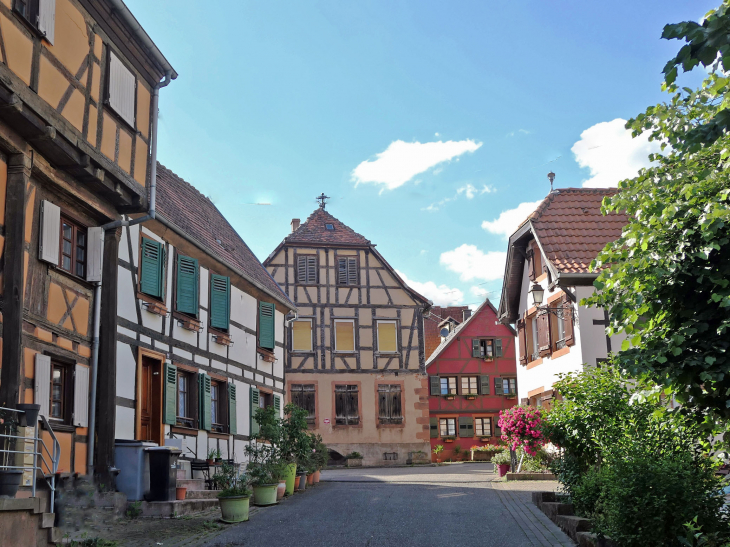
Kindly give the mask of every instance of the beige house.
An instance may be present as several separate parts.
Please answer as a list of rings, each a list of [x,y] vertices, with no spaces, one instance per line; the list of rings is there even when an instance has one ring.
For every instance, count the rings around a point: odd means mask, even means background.
[[[287,402],[294,402],[309,412],[310,428],[321,435],[337,459],[354,451],[362,453],[364,464],[405,463],[415,451],[429,452],[428,389],[425,362],[423,315],[432,304],[404,283],[371,242],[329,214],[322,203],[302,225],[297,218],[292,221],[292,231],[265,261],[264,265],[298,308],[298,315],[288,321],[285,364]]]

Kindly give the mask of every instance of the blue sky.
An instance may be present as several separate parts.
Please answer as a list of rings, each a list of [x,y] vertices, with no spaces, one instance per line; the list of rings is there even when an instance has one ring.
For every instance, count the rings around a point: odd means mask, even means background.
[[[438,303],[478,304],[485,296],[498,301],[507,236],[549,190],[548,171],[556,172],[555,187],[612,185],[637,171],[654,145],[627,137],[621,123],[661,100],[661,69],[681,45],[659,39],[665,23],[699,19],[720,1],[653,0],[600,2],[370,1],[250,1],[126,0],[129,7],[181,76],[160,94],[159,160],[211,198],[262,261],[286,235],[292,218],[304,219],[317,207],[314,199],[321,191],[332,197],[326,209],[378,245],[379,251],[412,285]],[[691,75],[683,83],[697,85],[700,75]]]

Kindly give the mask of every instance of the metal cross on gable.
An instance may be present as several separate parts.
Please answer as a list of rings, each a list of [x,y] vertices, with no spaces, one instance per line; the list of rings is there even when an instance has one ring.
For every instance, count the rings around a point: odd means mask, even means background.
[[[330,197],[325,195],[323,192],[321,195],[316,198],[316,201],[320,202],[319,203],[319,208],[324,209],[325,209],[326,201],[331,198]]]

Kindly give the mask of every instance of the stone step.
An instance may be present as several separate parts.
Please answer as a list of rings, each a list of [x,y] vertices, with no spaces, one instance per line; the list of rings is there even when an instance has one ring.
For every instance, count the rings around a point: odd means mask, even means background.
[[[41,528],[46,529],[54,527],[55,517],[55,513],[42,513],[41,520]]]
[[[220,490],[186,490],[186,499],[217,499],[217,496]]]
[[[147,517],[170,518],[180,516],[189,515],[206,511],[218,507],[218,499],[187,499],[183,500],[150,502],[142,502],[141,508],[143,517]]]
[[[184,487],[190,490],[205,490],[205,479],[200,479],[177,479],[176,484],[177,487]]]

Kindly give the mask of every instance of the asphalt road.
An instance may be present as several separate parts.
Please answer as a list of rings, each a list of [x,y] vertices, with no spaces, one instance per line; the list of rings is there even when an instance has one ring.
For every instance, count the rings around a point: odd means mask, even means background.
[[[529,489],[550,489],[538,483],[513,486],[519,491],[503,490],[514,487],[491,482],[496,476],[483,463],[439,467],[342,470],[324,472],[321,483],[308,491],[298,494],[274,507],[260,511],[247,522],[229,529],[205,545],[234,547],[283,546],[311,547],[330,546],[426,546],[435,545],[527,547],[553,545],[571,545],[570,540],[529,503]]]

